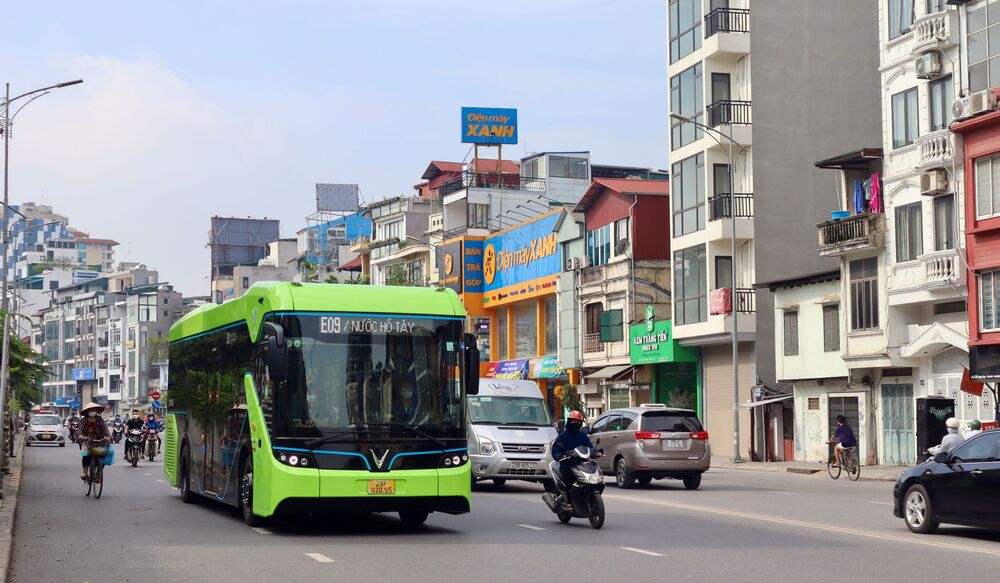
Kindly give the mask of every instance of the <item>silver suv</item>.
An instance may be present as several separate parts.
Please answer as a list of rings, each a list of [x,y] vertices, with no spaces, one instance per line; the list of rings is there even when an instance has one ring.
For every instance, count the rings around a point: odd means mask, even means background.
[[[711,454],[707,436],[694,410],[668,408],[663,405],[643,405],[639,407],[617,409],[604,413],[589,427],[589,435],[596,448],[603,448],[605,455],[596,461],[605,475],[614,475],[619,488],[632,488],[637,480],[642,485],[647,485],[654,479],[670,478],[681,479],[687,489],[697,489],[701,482],[701,474],[709,469]]]

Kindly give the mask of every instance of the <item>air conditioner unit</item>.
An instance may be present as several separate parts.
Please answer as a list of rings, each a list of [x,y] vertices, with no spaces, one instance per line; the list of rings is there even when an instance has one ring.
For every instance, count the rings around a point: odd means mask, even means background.
[[[948,188],[948,183],[947,172],[942,169],[936,169],[922,173],[920,177],[920,189],[922,195],[932,196],[946,192]]]
[[[565,271],[571,271],[575,270],[576,257],[565,257]]]
[[[591,263],[590,262],[590,258],[587,256],[580,256],[576,258],[577,262],[577,269],[584,269],[590,267]]]
[[[916,76],[921,79],[933,79],[940,76],[942,67],[940,54],[936,51],[932,51],[919,56],[915,61]]]
[[[996,108],[996,95],[991,91],[982,91],[957,99],[952,106],[952,115],[957,120],[969,118],[992,110]]]

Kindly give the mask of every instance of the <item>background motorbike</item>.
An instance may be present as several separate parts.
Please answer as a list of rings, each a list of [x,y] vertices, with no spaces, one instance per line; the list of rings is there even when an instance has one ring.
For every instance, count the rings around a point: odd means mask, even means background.
[[[571,518],[587,518],[594,529],[599,529],[604,525],[605,511],[602,495],[604,488],[604,478],[594,459],[603,455],[603,449],[593,453],[590,448],[582,446],[575,449],[559,460],[550,464],[550,473],[553,477],[556,492],[546,492],[541,498],[562,523],[568,523]],[[564,484],[559,467],[561,461],[572,461],[572,473],[575,479],[573,484]]]

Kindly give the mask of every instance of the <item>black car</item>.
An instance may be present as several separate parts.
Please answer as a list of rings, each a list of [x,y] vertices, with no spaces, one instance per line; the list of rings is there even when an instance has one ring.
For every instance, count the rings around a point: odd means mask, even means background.
[[[996,503],[1000,496],[1000,431],[994,430],[975,435],[948,453],[938,453],[933,459],[904,471],[897,480],[894,490],[894,515],[904,520],[911,531],[924,534],[934,532],[940,523],[989,528],[1000,528],[1000,512]]]

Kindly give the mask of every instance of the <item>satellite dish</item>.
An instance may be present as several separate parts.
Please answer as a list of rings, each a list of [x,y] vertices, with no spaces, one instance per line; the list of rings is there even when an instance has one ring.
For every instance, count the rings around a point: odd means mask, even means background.
[[[621,239],[616,243],[615,248],[615,254],[618,255],[625,253],[629,246],[629,242],[628,239]]]

